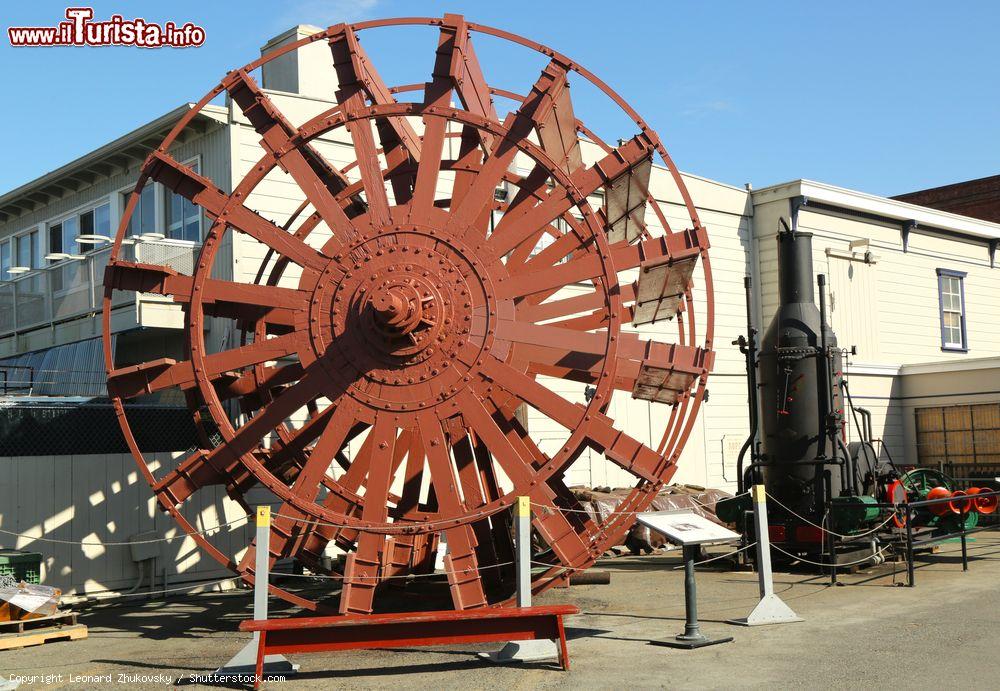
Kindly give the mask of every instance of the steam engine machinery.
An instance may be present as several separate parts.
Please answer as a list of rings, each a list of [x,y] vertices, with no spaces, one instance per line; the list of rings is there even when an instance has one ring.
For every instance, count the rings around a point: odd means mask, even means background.
[[[870,411],[853,406],[843,364],[848,352],[842,349],[826,319],[825,276],[816,277],[819,307],[815,300],[811,234],[796,229],[794,212],[791,227],[783,221],[777,237],[779,306],[759,344],[751,321],[750,280],[747,276],[748,335],[736,341],[747,360],[751,433],[741,450],[737,464],[740,494],[754,484],[763,484],[767,493],[769,539],[778,549],[773,558],[788,561],[800,557],[808,563],[820,559],[854,563],[868,554],[879,560],[882,546],[898,541],[908,519],[922,533],[945,535],[977,526],[980,515],[995,512],[997,496],[976,497],[984,488],[961,490],[952,478],[929,468],[899,469],[873,434]],[[746,519],[751,505],[748,495],[720,502],[715,509],[721,519],[738,524],[749,536],[753,524]],[[907,512],[897,508],[909,502],[947,498],[953,500]],[[853,423],[857,440],[847,443],[848,424]]]
[[[146,162],[124,213],[106,273],[103,317],[108,387],[130,449],[161,507],[210,556],[252,582],[256,546],[199,532],[199,508],[221,489],[248,510],[254,489],[277,505],[270,535],[270,561],[293,559],[328,578],[324,589],[270,586],[273,593],[307,609],[362,615],[387,608],[472,608],[509,603],[515,586],[510,508],[518,496],[529,496],[541,549],[534,555],[533,591],[565,582],[621,539],[673,474],[703,400],[712,363],[713,304],[708,237],[679,173],[654,131],[621,97],[579,63],[553,49],[507,32],[449,15],[340,24],[274,51],[228,75],[186,114]],[[212,222],[192,270],[140,257],[128,224],[143,188],[156,182],[200,207]],[[260,156],[230,188],[174,157],[194,116],[222,94],[245,116]],[[117,359],[111,336],[112,312],[123,290],[166,296],[184,311],[184,355],[150,352],[142,362]],[[202,433],[202,444],[174,467],[162,467],[141,453],[125,405],[168,389],[181,390]],[[260,86],[258,73],[272,60],[312,44],[325,49],[336,74],[329,107],[298,122],[282,111],[282,100]],[[575,499],[564,479],[579,460],[615,463],[630,476],[631,492],[610,515],[594,518]],[[661,440],[651,447],[628,435],[608,414],[619,395],[662,404]],[[575,113],[571,84],[618,112],[631,131],[605,141]],[[408,82],[387,85],[364,44],[414,56]],[[520,50],[542,67],[534,76],[489,69],[477,59],[476,43],[495,54]],[[419,574],[442,595],[388,605],[386,584],[404,582]],[[253,282],[234,279],[232,248],[259,247],[265,258]],[[673,318],[667,338],[622,329]],[[649,193],[654,161],[659,197],[682,200],[681,220]],[[274,190],[295,199],[288,212],[275,213]],[[335,545],[347,560],[329,563]],[[440,551],[444,572],[433,575]]]

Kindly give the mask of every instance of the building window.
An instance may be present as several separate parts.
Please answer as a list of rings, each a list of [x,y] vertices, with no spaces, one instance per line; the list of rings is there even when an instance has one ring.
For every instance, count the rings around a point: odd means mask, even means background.
[[[9,242],[3,241],[5,242],[0,243],[0,280],[6,280],[9,278],[8,271],[11,267],[11,251]]]
[[[133,212],[129,220],[128,234],[132,236],[155,234],[154,237],[166,237],[171,239],[200,242],[202,233],[202,209],[182,196],[166,189],[161,184],[150,181],[142,189]],[[182,162],[196,173],[200,173],[200,161],[197,158]],[[124,213],[132,193],[131,190],[122,193],[122,209]]]
[[[201,242],[201,209],[183,196],[170,191],[165,209],[166,214],[165,223],[167,238],[197,242]],[[196,173],[200,173],[200,162],[196,160],[186,164]]]
[[[75,215],[57,223],[49,226],[49,253],[63,253],[72,255],[77,253],[77,249],[75,245],[75,240],[79,232],[79,218]]]
[[[80,235],[94,235],[106,237],[110,237],[111,233],[110,205],[106,203],[80,214]],[[108,243],[101,241],[95,243],[91,243],[91,248],[97,248]]]
[[[15,251],[16,265],[20,267],[25,267],[31,269],[40,267],[41,261],[40,246],[38,240],[38,231],[34,231],[15,237]]]
[[[941,334],[941,349],[964,351],[968,350],[964,296],[964,281],[965,273],[941,269],[937,269],[938,280]]]
[[[110,237],[111,231],[110,204],[106,203],[96,207],[63,219],[48,226],[48,255],[62,254],[77,255],[106,246],[109,242],[92,237],[87,237],[80,240],[80,236],[91,236]],[[50,263],[61,261],[59,257],[50,257]]]
[[[920,466],[936,468],[953,477],[970,477],[981,473],[996,476],[991,470],[996,468],[1000,459],[995,452],[1000,446],[1000,402],[923,408],[915,408],[915,421],[917,461]]]
[[[139,195],[136,206],[129,221],[128,234],[134,236],[157,232],[155,220],[156,214],[155,205],[155,195],[156,185],[149,181],[143,188]],[[122,194],[122,210],[126,208],[131,195],[131,191]]]

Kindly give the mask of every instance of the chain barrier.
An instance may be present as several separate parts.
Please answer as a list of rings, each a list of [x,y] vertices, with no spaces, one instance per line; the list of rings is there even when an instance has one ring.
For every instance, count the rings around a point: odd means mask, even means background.
[[[322,521],[318,521],[301,517],[296,517],[274,512],[272,516],[276,518],[283,518],[297,523],[341,529],[355,530],[359,532],[382,532],[380,531],[367,531],[354,525],[342,524],[338,524]],[[402,523],[398,525],[408,525],[431,526],[443,525],[449,527],[456,527],[455,523],[456,519],[441,519],[437,520],[410,524]],[[483,520],[503,511],[503,507],[491,513],[484,516],[477,520]],[[397,525],[395,524],[386,524],[389,525]]]

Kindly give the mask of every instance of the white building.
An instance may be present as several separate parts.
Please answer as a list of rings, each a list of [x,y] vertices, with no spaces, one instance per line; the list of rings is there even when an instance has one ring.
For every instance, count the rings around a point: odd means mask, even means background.
[[[858,348],[847,369],[853,401],[874,413],[875,431],[894,460],[909,464],[1000,463],[1000,269],[994,261],[999,225],[802,179],[751,191],[687,174],[684,178],[711,238],[716,307],[716,365],[709,384],[710,396],[684,453],[675,481],[733,489],[737,451],[748,433],[744,356],[729,343],[745,331],[743,275],[753,276],[754,321],[763,331],[777,307],[775,240],[779,218],[797,214],[798,228],[813,232],[815,270],[829,275],[830,318],[841,344]],[[183,537],[141,553],[108,542],[128,542],[135,534],[177,535],[176,525],[156,509],[151,493],[113,433],[117,426],[109,408],[97,404],[105,393],[99,340],[103,271],[109,250],[106,240],[114,232],[143,160],[189,108],[184,106],[0,198],[0,380],[10,421],[0,442],[0,528],[10,532],[0,544],[43,552],[45,581],[76,593],[129,588],[140,574],[133,560],[156,556],[156,577],[189,580],[227,575]],[[169,152],[230,191],[260,157],[259,138],[235,104],[206,106]],[[199,209],[158,185],[147,185],[133,218],[134,258],[190,271],[206,226]],[[319,44],[271,63],[262,84],[282,112],[298,123],[329,107],[333,70]],[[117,293],[112,322],[119,354],[181,349],[183,316],[178,306],[156,296]],[[147,444],[160,464],[171,466],[191,437],[179,400],[163,397]],[[611,414],[634,437],[655,447],[667,407],[628,399],[615,402]],[[253,282],[263,256],[262,245],[237,235],[221,254],[220,278]],[[286,220],[301,199],[285,180],[267,178],[246,203],[272,221]],[[587,486],[620,485],[633,479],[595,454],[577,463],[567,482]],[[198,526],[210,527],[244,513],[219,490],[187,513]],[[248,543],[246,528],[233,528],[213,538],[224,552]],[[316,144],[331,161],[346,160],[349,142],[328,140]],[[211,324],[207,340],[218,347],[236,335]],[[273,40],[265,49],[309,32],[301,26]],[[51,427],[72,408],[77,427]],[[35,538],[87,541],[83,546],[42,542]],[[682,215],[679,199],[660,199]]]

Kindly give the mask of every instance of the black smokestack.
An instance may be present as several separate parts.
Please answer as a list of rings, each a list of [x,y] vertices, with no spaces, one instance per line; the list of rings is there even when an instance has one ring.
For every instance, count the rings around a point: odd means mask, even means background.
[[[826,436],[835,422],[831,416],[830,398],[832,389],[835,411],[840,408],[840,358],[836,355],[830,367],[821,355],[823,323],[815,299],[811,233],[790,230],[777,234],[779,302],[777,311],[762,339],[759,366],[763,477],[768,492],[780,502],[794,511],[815,521],[821,520],[826,498],[840,495],[847,483],[842,450]],[[836,350],[836,337],[827,326],[826,343]]]
[[[777,237],[778,250],[779,295],[781,304],[802,303],[814,303],[815,297],[813,286],[812,234],[795,231],[779,232]]]

